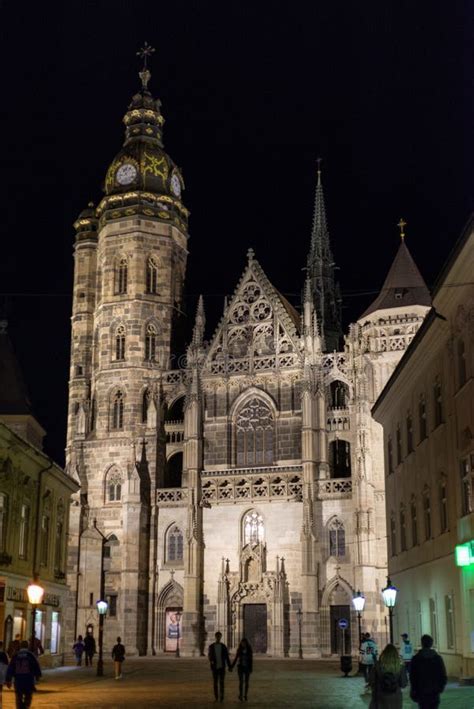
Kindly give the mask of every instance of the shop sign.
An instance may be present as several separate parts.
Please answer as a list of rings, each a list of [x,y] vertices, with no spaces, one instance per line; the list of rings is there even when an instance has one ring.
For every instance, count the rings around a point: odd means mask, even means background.
[[[6,586],[6,600],[24,603],[28,603],[28,597],[26,589],[10,586]],[[57,607],[60,605],[60,597],[56,594],[49,593],[45,593],[44,596],[43,601],[41,605],[47,605]]]

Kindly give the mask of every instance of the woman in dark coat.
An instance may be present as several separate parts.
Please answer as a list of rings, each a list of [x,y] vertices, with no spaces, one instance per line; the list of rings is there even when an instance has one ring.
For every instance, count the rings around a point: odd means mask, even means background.
[[[402,688],[407,687],[407,676],[405,666],[401,663],[398,651],[393,644],[388,644],[383,651],[379,659],[371,670],[369,681],[372,691],[372,697],[369,709],[401,709],[403,704]]]
[[[239,700],[241,701],[248,698],[249,677],[253,669],[253,654],[251,646],[246,638],[242,638],[238,647],[236,655],[231,667],[232,669],[237,664],[239,680]]]

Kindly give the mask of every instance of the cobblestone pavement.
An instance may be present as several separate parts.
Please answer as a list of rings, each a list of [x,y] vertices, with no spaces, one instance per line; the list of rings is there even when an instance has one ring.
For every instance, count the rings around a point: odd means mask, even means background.
[[[123,680],[113,680],[112,663],[106,660],[103,679],[95,676],[96,669],[66,667],[46,671],[33,700],[33,709],[147,709],[167,707],[202,708],[215,706],[209,668],[206,659],[145,658],[128,660],[124,664]],[[361,677],[342,677],[337,664],[332,662],[301,660],[283,660],[261,659],[257,658],[251,680],[248,702],[241,704],[238,699],[238,679],[236,671],[226,677],[226,694],[223,706],[272,707],[311,707],[315,709],[347,709],[368,708],[370,697],[362,694],[364,683]],[[452,681],[442,696],[441,709],[474,709],[474,687],[460,687]],[[4,689],[4,709],[15,709],[14,692]],[[404,707],[415,707],[405,690]]]

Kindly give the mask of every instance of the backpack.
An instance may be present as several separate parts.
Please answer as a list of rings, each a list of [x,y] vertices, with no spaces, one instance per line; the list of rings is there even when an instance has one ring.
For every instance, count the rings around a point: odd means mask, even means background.
[[[396,691],[399,686],[399,676],[391,672],[384,672],[381,676],[380,681],[380,685],[383,692],[388,694],[396,692]]]

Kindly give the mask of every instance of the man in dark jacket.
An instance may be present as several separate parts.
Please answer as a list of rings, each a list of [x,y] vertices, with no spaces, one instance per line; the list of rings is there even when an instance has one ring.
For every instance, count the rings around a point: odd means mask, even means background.
[[[228,650],[225,644],[221,643],[222,634],[219,632],[215,632],[215,642],[210,645],[208,651],[208,656],[213,676],[215,701],[219,698],[222,703],[224,699],[225,666],[227,665],[230,671],[232,671]],[[218,694],[218,684],[219,686],[219,697]]]
[[[35,686],[35,679],[38,680],[41,676],[41,670],[37,659],[28,649],[28,641],[22,641],[18,652],[12,659],[8,667],[6,678],[6,684],[10,689],[12,680],[14,679],[17,709],[29,709],[32,701],[32,696]]]
[[[85,662],[86,666],[92,666],[93,662],[93,657],[96,652],[96,642],[94,636],[88,631],[84,639]]]
[[[435,709],[439,706],[440,700],[440,694],[444,691],[447,681],[447,676],[445,666],[442,658],[436,651],[432,649],[433,639],[430,635],[423,635],[421,639],[421,650],[412,658],[410,675],[411,687],[410,695],[412,700],[418,703],[419,709]]]

